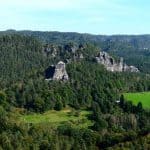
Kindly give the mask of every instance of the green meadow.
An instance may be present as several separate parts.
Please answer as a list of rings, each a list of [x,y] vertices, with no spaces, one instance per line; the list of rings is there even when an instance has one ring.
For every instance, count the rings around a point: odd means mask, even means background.
[[[26,123],[31,123],[35,124],[46,123],[50,123],[53,127],[53,125],[56,126],[66,122],[69,122],[76,126],[80,127],[81,128],[87,128],[88,126],[92,126],[93,123],[88,119],[88,116],[92,113],[89,111],[84,110],[78,111],[77,111],[70,109],[66,109],[59,111],[51,110],[46,112],[42,114],[38,114],[36,113],[24,115],[20,115],[19,119],[23,122]]]
[[[150,92],[140,92],[138,93],[125,93],[124,96],[126,100],[131,101],[132,101],[134,105],[137,105],[140,101],[142,103],[143,107],[143,108],[148,109],[150,109]]]

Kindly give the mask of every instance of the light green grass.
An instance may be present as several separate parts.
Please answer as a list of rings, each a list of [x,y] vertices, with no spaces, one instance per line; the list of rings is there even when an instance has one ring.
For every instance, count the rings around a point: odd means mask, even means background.
[[[73,124],[73,125],[77,125],[77,126],[82,128],[86,127],[85,128],[92,125],[93,123],[89,120],[88,119],[88,115],[92,114],[91,113],[90,111],[86,111],[86,110],[79,111],[78,115],[76,115],[77,113],[77,111],[74,111],[70,109],[66,109],[64,110],[59,111],[51,110],[46,112],[42,114],[37,114],[37,113],[25,115],[21,115],[20,118],[20,120],[26,123],[32,123],[36,124],[41,123],[50,123],[52,125],[56,126],[60,124],[65,122],[69,122]]]
[[[140,101],[142,103],[143,107],[143,108],[148,109],[150,109],[150,92],[140,92],[138,93],[125,93],[124,96],[126,100],[131,101],[132,101],[134,105],[137,105]]]

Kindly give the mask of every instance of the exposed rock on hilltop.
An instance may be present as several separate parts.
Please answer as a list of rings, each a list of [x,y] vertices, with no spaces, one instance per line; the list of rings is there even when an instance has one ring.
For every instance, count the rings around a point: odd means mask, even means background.
[[[123,60],[121,59],[119,63],[115,62],[114,58],[109,55],[108,53],[104,52],[100,52],[96,58],[97,62],[103,64],[106,68],[108,71],[113,71],[111,72],[116,71],[120,72],[123,71]]]
[[[135,72],[139,72],[139,69],[134,66],[129,66],[125,64],[124,65],[124,69],[123,67],[124,70],[122,71]]]
[[[58,80],[65,81],[69,79],[66,69],[66,66],[64,62],[61,61],[60,60],[56,66],[50,66],[47,70],[46,68],[45,74],[46,80],[55,80],[60,81]]]
[[[138,68],[137,68],[134,66],[129,66],[123,62],[123,57],[122,59],[121,57],[119,62],[116,62],[114,58],[109,55],[108,53],[104,52],[100,52],[96,58],[96,59],[98,63],[103,64],[108,71],[117,72],[127,72],[125,71],[132,72],[139,72]]]
[[[65,65],[65,63],[61,61],[59,62],[58,63],[55,68],[54,77],[53,75],[53,80],[68,80],[69,79],[68,76]]]

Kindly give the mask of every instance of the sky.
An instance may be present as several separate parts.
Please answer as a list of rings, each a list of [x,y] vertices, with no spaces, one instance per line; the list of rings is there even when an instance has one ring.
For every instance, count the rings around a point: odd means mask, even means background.
[[[1,31],[9,29],[24,30],[49,31],[74,32],[86,33],[97,34],[109,35],[116,34],[150,34],[150,0],[0,0],[0,29]]]

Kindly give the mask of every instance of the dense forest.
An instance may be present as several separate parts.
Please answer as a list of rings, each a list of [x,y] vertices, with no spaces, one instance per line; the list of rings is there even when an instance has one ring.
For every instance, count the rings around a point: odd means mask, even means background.
[[[145,150],[150,148],[150,111],[142,107],[142,102],[137,105],[133,105],[131,101],[126,101],[122,94],[126,92],[139,92],[150,91],[150,44],[150,36],[97,36],[85,34],[50,32],[38,32],[24,31],[20,32],[12,31],[0,32],[0,149],[9,150],[17,149],[36,150],[81,150],[108,149],[143,149]],[[78,117],[81,110],[85,110],[91,112],[87,117],[93,123],[89,127],[83,128],[76,127],[74,122],[69,121],[61,123],[56,126],[52,126],[50,122],[44,123],[25,123],[18,119],[20,115],[37,114],[42,114],[47,111],[52,110],[63,111],[66,107],[75,111]],[[136,73],[126,72],[108,72],[103,65],[98,64],[95,59],[100,50],[106,51],[113,55],[117,60],[120,56],[125,58],[126,63],[137,66],[141,72]],[[60,60],[65,62],[69,80],[64,82],[62,81],[45,80],[45,70],[51,65],[55,65]]]
[[[8,35],[16,33],[21,35],[25,35],[29,36],[34,37],[45,43],[49,43],[53,44],[62,45],[70,42],[86,44],[84,43],[91,43],[105,51],[107,51],[116,56],[119,56],[124,58],[127,63],[133,65],[137,66],[141,71],[146,73],[150,73],[150,46],[150,35],[117,35],[109,36],[101,35],[81,34],[77,33],[57,32],[53,32],[25,31],[21,31],[9,30],[4,32],[0,32],[1,35]]]

